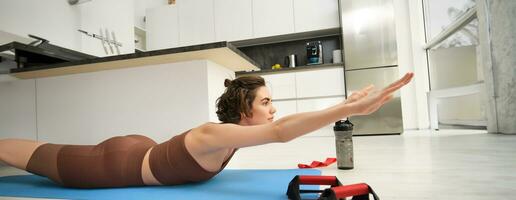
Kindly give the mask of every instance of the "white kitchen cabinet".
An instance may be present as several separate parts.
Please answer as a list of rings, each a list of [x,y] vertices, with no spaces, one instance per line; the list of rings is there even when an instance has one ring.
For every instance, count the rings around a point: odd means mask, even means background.
[[[299,99],[297,103],[297,111],[300,112],[307,112],[321,110],[337,104],[345,100],[345,99],[344,95],[340,97],[328,97],[324,98],[308,99]]]
[[[98,34],[106,36],[107,31],[109,41],[113,39],[112,34],[115,34],[116,41],[122,44],[118,49],[121,54],[133,54],[135,49],[134,36],[134,2],[123,0],[110,0],[108,1],[93,1],[76,6],[71,6],[67,8],[55,7],[48,5],[43,5],[45,9],[53,9],[51,15],[43,15],[39,17],[29,10],[24,10],[24,13],[30,13],[31,18],[45,18],[46,23],[40,23],[29,21],[32,25],[20,23],[14,23],[24,27],[31,27],[28,32],[40,36],[46,37],[46,36],[34,31],[33,27],[45,27],[44,30],[52,30],[49,34],[59,38],[63,34],[68,34],[68,31],[74,31],[74,37],[73,41],[66,41],[74,44],[75,36],[79,36],[80,42],[80,52],[100,57],[118,55],[117,51],[114,46],[107,47],[107,53],[101,41],[97,39],[75,31],[76,28],[89,32],[91,34]],[[59,19],[73,16],[77,16],[77,19],[68,19],[77,22],[78,25],[68,26],[72,24],[63,24],[59,26],[52,24],[58,24],[64,22]],[[64,14],[71,10],[78,15],[53,15],[55,13],[60,13]],[[29,7],[37,7],[32,2]],[[65,29],[54,29],[62,26]],[[60,20],[54,22],[54,17]],[[52,5],[55,3],[48,3]],[[100,33],[102,29],[103,34]]]
[[[326,69],[305,71],[296,73],[296,93],[298,98],[313,97],[319,97],[341,95],[345,95],[344,79],[344,75],[343,68],[332,68],[330,69]]]
[[[273,105],[276,109],[276,113],[274,114],[275,120],[277,120],[283,117],[297,113],[297,102],[296,100],[292,100],[276,101],[273,100]]]
[[[256,38],[277,35],[288,34],[294,32],[294,17],[293,0],[252,0],[254,37]]]
[[[297,100],[297,112],[305,112],[316,111],[320,110],[336,105],[341,102],[345,100],[344,96],[340,97],[319,98],[313,99],[303,99]],[[305,135],[308,136],[333,136],[333,124],[330,124],[309,134]]]
[[[215,37],[216,41],[231,41],[247,39],[252,38],[253,36],[252,0],[213,0],[214,4],[213,8],[214,12]]]
[[[344,73],[342,66],[335,68],[314,69],[303,71],[265,74],[259,75],[265,79],[267,87],[269,87],[273,101],[273,105],[276,109],[275,119],[279,119],[288,115],[302,112],[306,112],[322,110],[337,104],[345,100]],[[305,137],[333,136],[333,123],[306,135]]]
[[[28,108],[18,109],[17,112],[28,110],[24,120],[19,120],[27,123],[26,127],[15,124],[20,129],[10,129],[16,131],[27,131],[33,127],[37,119],[37,135],[39,140],[47,142],[73,144],[96,144],[110,137],[129,134],[144,134],[159,143],[200,124],[213,120],[214,107],[215,99],[226,89],[222,85],[224,78],[232,78],[231,70],[207,60],[196,60],[178,63],[152,64],[146,66],[75,74],[53,77],[37,78],[36,85],[28,83],[26,91],[28,96],[19,96],[12,100],[24,100],[19,103],[12,101],[1,101],[5,99],[0,95],[0,102],[15,103],[13,108],[26,105]],[[32,97],[32,101],[25,103],[25,99],[19,97]],[[8,92],[1,87],[6,84],[0,84],[0,92]],[[0,105],[0,114],[4,110]],[[1,125],[0,131],[6,129]],[[33,88],[38,88],[36,93]],[[37,118],[31,117],[36,114]],[[4,124],[1,120],[0,125]]]
[[[271,93],[271,95],[274,100],[285,99],[291,99],[296,98],[296,78],[295,73],[285,73],[281,74],[274,74],[262,75],[266,82],[266,84],[269,88]]]
[[[294,16],[295,32],[301,32],[318,30],[322,29],[337,28],[340,26],[339,21],[338,4],[338,0],[294,0]]]
[[[146,10],[147,50],[153,50],[221,41],[233,41],[279,35],[338,27],[338,8],[336,0],[212,0],[190,0],[186,1],[179,1],[174,5],[168,5]]]
[[[179,45],[182,46],[194,45],[213,42],[215,41],[214,19],[213,6],[213,0],[188,0],[186,1],[177,1],[176,5],[177,4],[179,16]]]
[[[179,46],[179,26],[178,9],[176,5],[166,5],[146,10],[146,50],[150,51],[160,49],[171,48]]]

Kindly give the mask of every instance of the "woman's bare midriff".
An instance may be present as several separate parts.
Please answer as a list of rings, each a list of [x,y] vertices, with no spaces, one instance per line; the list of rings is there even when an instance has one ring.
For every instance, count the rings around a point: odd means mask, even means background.
[[[150,168],[149,159],[149,155],[152,149],[151,147],[146,153],[143,160],[142,165],[141,172],[143,181],[145,185],[162,185],[153,175]]]

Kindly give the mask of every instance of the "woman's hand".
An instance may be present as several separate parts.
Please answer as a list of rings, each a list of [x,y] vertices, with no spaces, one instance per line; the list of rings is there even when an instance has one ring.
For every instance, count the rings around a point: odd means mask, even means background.
[[[345,105],[346,104],[352,103],[368,95],[368,93],[372,91],[374,89],[374,85],[370,85],[366,87],[365,87],[358,91],[353,92],[345,101]]]
[[[391,99],[393,94],[397,90],[410,82],[414,74],[412,73],[406,73],[402,78],[386,87],[381,90],[375,90],[373,85],[368,86],[364,88],[359,91],[353,93],[345,102],[345,104],[349,104],[353,109],[353,115],[367,115],[372,113],[379,109],[383,105]]]

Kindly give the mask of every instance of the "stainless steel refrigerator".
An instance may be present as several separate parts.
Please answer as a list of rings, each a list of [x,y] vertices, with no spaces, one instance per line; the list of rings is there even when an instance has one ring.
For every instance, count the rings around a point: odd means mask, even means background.
[[[393,2],[392,0],[339,0],[339,7],[342,36],[342,41],[345,75],[346,89],[347,95],[370,84],[374,84],[376,88],[382,88],[399,78],[398,69],[396,38]],[[398,91],[393,99],[373,114],[365,116],[357,116],[349,118],[354,125],[354,135],[400,134],[403,132],[403,127],[400,96]]]

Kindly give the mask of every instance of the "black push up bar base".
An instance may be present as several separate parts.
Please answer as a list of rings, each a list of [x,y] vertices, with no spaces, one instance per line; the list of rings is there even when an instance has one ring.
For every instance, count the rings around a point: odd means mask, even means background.
[[[379,198],[370,186],[364,183],[353,184],[349,185],[342,185],[338,179],[334,176],[303,176],[297,175],[289,184],[288,189],[286,193],[289,199],[294,200],[301,200],[301,193],[317,193],[321,194],[317,200],[336,200],[343,199],[347,197],[352,197],[352,200],[369,200],[369,193],[373,196],[374,200],[379,200]],[[331,187],[324,190],[301,190],[299,185],[328,185]]]

